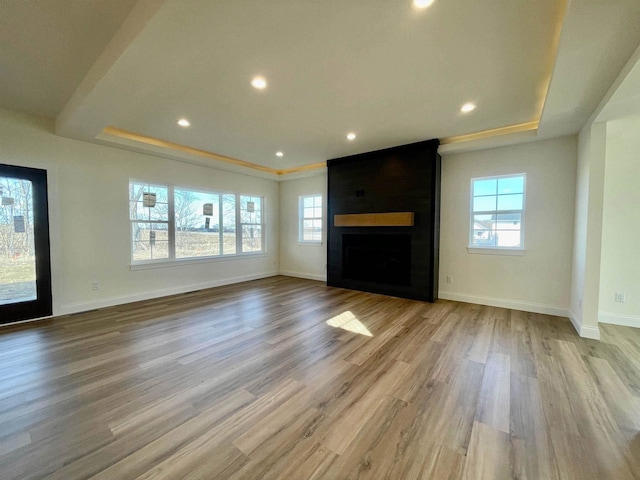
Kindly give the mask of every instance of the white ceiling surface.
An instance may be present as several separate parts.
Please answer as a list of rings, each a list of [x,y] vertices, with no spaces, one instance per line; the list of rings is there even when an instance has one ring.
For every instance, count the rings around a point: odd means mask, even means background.
[[[0,107],[54,118],[60,111],[135,4],[135,0],[0,0]]]
[[[331,158],[420,140],[453,136],[537,120],[540,92],[545,91],[554,56],[554,35],[564,0],[437,0],[428,10],[415,11],[408,0],[309,1],[293,0],[92,0],[0,0],[0,107],[57,117],[57,131],[64,135],[237,170],[242,168],[99,134],[107,125],[279,169],[311,164]],[[547,137],[575,133],[585,122],[640,41],[640,0],[571,0],[565,19],[558,53],[539,134]],[[482,149],[507,141],[531,141],[533,132],[477,142]],[[259,74],[267,77],[269,87],[261,93],[249,87],[250,78]],[[479,108],[468,116],[459,113],[460,105],[471,100]],[[182,116],[193,124],[185,130],[174,123]],[[349,130],[359,136],[352,144],[344,139]],[[275,156],[277,150],[285,151],[283,159]]]
[[[556,63],[539,131],[539,136],[550,137],[576,133],[584,125],[596,108],[618,75],[640,43],[640,0],[571,0],[564,24]]]
[[[558,0],[517,1],[495,0],[437,1],[425,11],[414,11],[410,1],[253,1],[167,0],[92,91],[84,98],[72,123],[108,125],[279,169],[319,162],[334,157],[432,138],[456,135],[536,120],[538,93],[546,82],[553,56],[553,34],[562,5]],[[270,85],[263,93],[250,88],[249,81],[257,73],[266,77]],[[466,117],[458,109],[467,101],[478,103],[478,109]],[[184,130],[174,123],[184,115],[193,126]],[[353,144],[344,140],[350,130],[359,135]],[[282,159],[273,155],[280,149],[286,154]]]
[[[595,120],[601,122],[631,117],[635,117],[636,123],[640,110],[640,46],[629,61],[603,101],[595,113]]]

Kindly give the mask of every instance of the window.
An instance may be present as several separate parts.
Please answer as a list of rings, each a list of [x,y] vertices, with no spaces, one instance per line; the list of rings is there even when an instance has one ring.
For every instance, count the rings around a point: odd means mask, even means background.
[[[524,223],[526,174],[493,177],[475,178],[471,180],[471,219],[469,248],[507,249],[524,249]]]
[[[130,181],[131,263],[142,263],[163,260],[179,260],[193,258],[202,258],[249,253],[264,252],[264,247],[262,215],[263,209],[263,198],[258,196],[242,196],[234,194],[211,192],[140,182]],[[237,236],[236,229],[237,222],[241,222],[241,236]]]
[[[299,241],[302,243],[318,243],[322,242],[322,195],[299,196]]]
[[[174,191],[174,202],[176,243],[176,258],[186,258],[201,257],[236,254],[235,241],[235,196],[215,193],[190,190],[176,187]],[[224,199],[228,196],[234,199],[229,208],[224,209]],[[219,219],[223,219],[223,229]]]
[[[144,183],[130,182],[130,210],[132,253],[132,262],[144,261],[170,258],[169,246],[171,242],[169,238],[171,232],[169,216],[169,190],[167,186]]]
[[[262,235],[262,197],[240,196],[240,215],[241,235],[242,239],[241,244],[241,252],[258,252],[262,251],[263,240]]]

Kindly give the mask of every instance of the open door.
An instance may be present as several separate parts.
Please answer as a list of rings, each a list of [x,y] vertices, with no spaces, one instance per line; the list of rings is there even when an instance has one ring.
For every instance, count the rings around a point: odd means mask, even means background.
[[[23,320],[51,316],[52,310],[50,255],[47,185],[47,174],[44,170],[0,164],[0,325]]]

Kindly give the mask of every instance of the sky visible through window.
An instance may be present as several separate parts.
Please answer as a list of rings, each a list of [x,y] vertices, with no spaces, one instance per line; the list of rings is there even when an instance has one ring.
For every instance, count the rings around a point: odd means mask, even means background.
[[[475,247],[500,248],[517,248],[523,246],[523,222],[525,174],[511,176],[475,179],[472,182],[472,220],[470,246]]]

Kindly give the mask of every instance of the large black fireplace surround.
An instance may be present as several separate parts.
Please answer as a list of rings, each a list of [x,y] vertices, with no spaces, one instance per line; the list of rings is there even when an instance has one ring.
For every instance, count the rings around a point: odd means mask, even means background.
[[[327,285],[428,301],[436,301],[438,288],[438,269],[441,159],[437,152],[439,140],[432,140],[328,161],[328,204]],[[414,217],[413,225],[391,226],[358,226],[352,225],[336,226],[335,215],[390,213],[392,212],[411,212]]]

